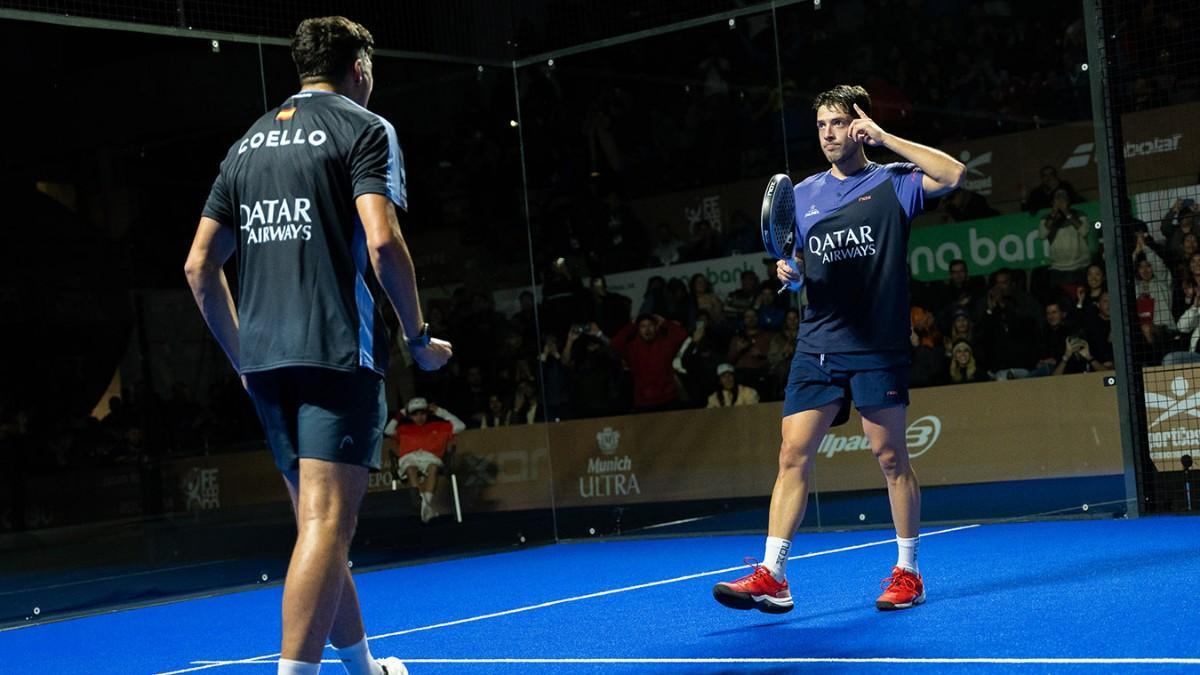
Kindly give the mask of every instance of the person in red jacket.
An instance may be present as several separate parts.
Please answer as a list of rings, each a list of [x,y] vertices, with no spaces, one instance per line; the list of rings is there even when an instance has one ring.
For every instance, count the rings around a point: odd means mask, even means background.
[[[623,327],[612,339],[612,345],[628,365],[633,380],[633,402],[634,412],[651,412],[674,409],[678,403],[678,392],[672,361],[681,344],[687,337],[687,332],[678,322],[665,320],[661,315],[641,314],[636,321]]]

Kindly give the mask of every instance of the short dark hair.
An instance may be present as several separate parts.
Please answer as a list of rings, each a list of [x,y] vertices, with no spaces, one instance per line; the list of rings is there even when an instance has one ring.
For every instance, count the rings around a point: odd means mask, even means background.
[[[950,269],[957,265],[961,265],[965,270],[968,269],[967,262],[963,259],[955,259],[950,261],[949,266]]]
[[[857,104],[867,115],[871,114],[871,100],[869,94],[862,86],[854,85],[840,85],[817,95],[813,100],[813,110],[818,110],[822,107],[827,107],[847,113],[854,117],[858,117],[853,106]]]
[[[331,82],[341,79],[360,55],[370,60],[373,51],[374,40],[370,32],[361,25],[341,16],[330,16],[306,19],[299,24],[291,43],[292,57],[302,83],[324,81]]]

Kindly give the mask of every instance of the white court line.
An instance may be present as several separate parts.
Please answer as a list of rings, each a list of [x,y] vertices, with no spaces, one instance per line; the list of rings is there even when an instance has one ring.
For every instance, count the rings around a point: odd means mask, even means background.
[[[917,657],[906,658],[902,657],[815,657],[701,658],[559,658],[433,659],[403,659],[406,664],[514,665],[525,664],[570,664],[574,665],[595,664],[914,664],[983,664],[1006,665],[1200,665],[1200,658],[1168,657],[1122,658],[1036,658],[971,657],[959,658]],[[218,666],[240,664],[275,665],[278,661],[198,661],[194,663]],[[337,660],[327,659],[321,663],[342,663]]]
[[[367,640],[374,640],[460,625],[541,609],[558,605],[685,581],[711,576],[719,575],[743,569],[745,565],[731,567],[603,591],[560,599],[513,609],[372,636]],[[281,655],[277,653],[239,660],[227,661],[194,661],[195,667],[159,673],[156,675],[175,675],[228,665],[261,662],[265,659],[275,659]],[[817,557],[883,545],[896,542],[895,538],[797,555],[789,557],[789,561]],[[921,538],[977,528],[979,524],[972,524],[920,534]]]

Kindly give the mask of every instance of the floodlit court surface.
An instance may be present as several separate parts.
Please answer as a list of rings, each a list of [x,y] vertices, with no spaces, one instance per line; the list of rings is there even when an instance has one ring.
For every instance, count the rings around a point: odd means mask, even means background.
[[[889,572],[896,553],[891,531],[863,530],[801,534],[794,541],[788,575],[797,608],[785,616],[733,611],[716,604],[709,593],[714,582],[743,575],[742,556],[761,556],[761,535],[593,540],[358,573],[356,577],[373,653],[402,657],[414,675],[439,674],[647,673],[734,674],[917,672],[1124,673],[1200,672],[1200,517],[1156,517],[1130,520],[1070,520],[933,527],[923,530],[919,561],[927,583],[927,603],[911,610],[883,614],[873,607],[880,579]],[[0,631],[0,673],[175,674],[242,675],[274,673],[278,647],[281,586],[273,586]],[[343,673],[328,649],[322,672]]]

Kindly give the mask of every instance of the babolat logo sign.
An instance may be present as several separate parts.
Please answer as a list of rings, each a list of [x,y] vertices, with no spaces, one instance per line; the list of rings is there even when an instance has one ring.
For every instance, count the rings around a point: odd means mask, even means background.
[[[931,449],[940,436],[942,425],[939,417],[928,415],[912,421],[906,431],[906,438],[910,458],[919,457]],[[829,432],[823,439],[817,453],[832,459],[837,453],[865,450],[870,450],[870,443],[867,435],[857,435],[845,436]]]
[[[627,455],[617,456],[620,440],[620,432],[610,427],[606,427],[596,434],[597,447],[602,455],[589,457],[587,465],[587,475],[579,477],[580,496],[585,499],[603,497],[641,495],[637,477],[633,470],[633,460]]]

